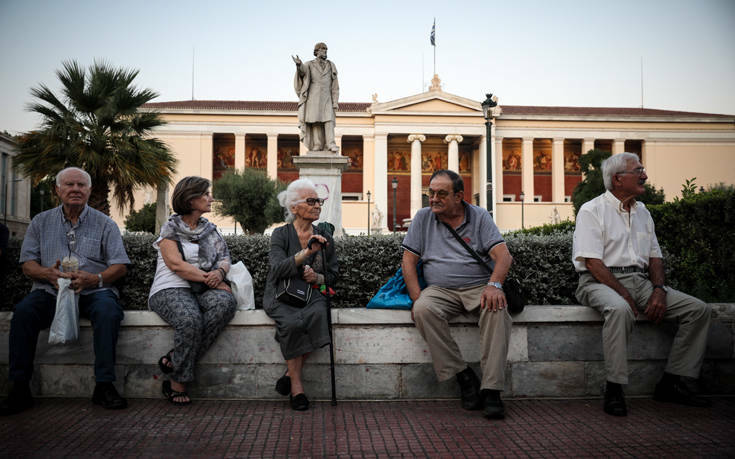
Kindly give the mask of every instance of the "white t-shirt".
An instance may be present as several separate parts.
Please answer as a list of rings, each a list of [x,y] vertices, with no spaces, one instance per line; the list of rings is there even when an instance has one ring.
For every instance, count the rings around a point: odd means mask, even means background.
[[[585,258],[595,258],[601,260],[606,267],[618,267],[635,266],[647,270],[650,258],[662,258],[662,253],[656,237],[654,223],[650,214],[643,203],[637,201],[631,207],[630,212],[625,211],[621,202],[609,190],[605,193],[585,203],[577,214],[573,242],[573,261],[576,271],[586,271]]]
[[[163,239],[159,237],[153,244],[157,251],[157,264],[156,271],[149,295],[149,298],[159,291],[170,288],[189,288],[190,284],[187,280],[183,279],[175,273],[169,269],[162,257],[159,244]],[[199,268],[198,252],[199,250],[199,245],[188,241],[182,241],[182,246],[185,256],[185,261]]]

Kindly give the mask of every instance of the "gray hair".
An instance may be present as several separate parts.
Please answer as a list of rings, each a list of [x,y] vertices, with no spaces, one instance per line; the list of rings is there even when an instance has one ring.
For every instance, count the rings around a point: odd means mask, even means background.
[[[614,175],[625,170],[629,161],[638,161],[639,159],[638,155],[628,152],[625,152],[616,154],[602,161],[601,166],[602,174],[605,188],[611,191],[613,190],[612,179]]]
[[[67,167],[58,172],[55,179],[56,186],[60,186],[62,177],[66,173],[72,171],[77,171],[81,173],[86,179],[89,187],[92,187],[92,183],[91,176],[87,172],[80,168],[76,167]]]
[[[302,191],[312,191],[316,193],[316,186],[310,179],[302,178],[303,179],[298,179],[290,183],[285,191],[280,192],[277,197],[280,205],[285,208],[284,218],[287,223],[293,222],[295,216],[291,210],[291,207],[297,204],[302,198]]]

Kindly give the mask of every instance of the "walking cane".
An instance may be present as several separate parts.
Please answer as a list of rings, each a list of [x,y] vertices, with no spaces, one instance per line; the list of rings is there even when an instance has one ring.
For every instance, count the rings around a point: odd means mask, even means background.
[[[325,272],[324,276],[326,299],[327,319],[330,341],[329,345],[330,363],[331,389],[331,406],[337,406],[336,389],[335,369],[334,356],[334,345],[333,330],[331,314],[331,298],[328,281],[327,271],[328,271],[325,252],[327,246],[323,246],[321,251],[322,255],[322,262]],[[316,239],[310,239],[307,246],[310,250],[312,242],[320,242]]]

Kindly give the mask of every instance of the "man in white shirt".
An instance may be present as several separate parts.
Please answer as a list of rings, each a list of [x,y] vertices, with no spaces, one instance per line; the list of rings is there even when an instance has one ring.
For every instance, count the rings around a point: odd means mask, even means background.
[[[580,276],[576,297],[583,304],[597,309],[603,316],[603,348],[607,378],[604,407],[606,413],[617,416],[628,415],[621,385],[628,383],[627,348],[636,317],[642,312],[651,321],[657,324],[664,320],[677,322],[679,326],[671,348],[665,372],[654,393],[655,400],[695,406],[709,406],[709,400],[698,397],[680,380],[680,376],[697,378],[703,361],[711,315],[710,307],[698,299],[665,286],[662,254],[655,234],[653,221],[645,205],[634,199],[645,191],[644,186],[647,176],[636,154],[622,153],[612,156],[601,163],[606,192],[584,204],[577,215],[573,249],[573,263]]]

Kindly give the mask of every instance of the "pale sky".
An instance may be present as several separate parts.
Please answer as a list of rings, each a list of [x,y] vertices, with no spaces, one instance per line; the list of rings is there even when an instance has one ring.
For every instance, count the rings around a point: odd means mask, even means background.
[[[311,2],[126,0],[120,2],[81,0],[0,0],[0,129],[15,133],[36,128],[38,120],[24,108],[32,100],[28,91],[41,83],[58,88],[55,72],[65,60],[74,59],[86,66],[100,58],[114,65],[140,69],[137,84],[161,94],[156,101],[190,100],[192,84],[192,49],[194,53],[194,95],[195,99],[295,101],[291,53],[310,60],[315,42],[324,41],[329,45],[329,57],[338,67],[342,102],[370,102],[374,92],[382,102],[419,93],[427,89],[433,70],[433,49],[428,40],[432,22],[436,18],[436,67],[445,91],[481,102],[486,92],[496,93],[500,104],[521,105],[633,107],[641,106],[641,57],[643,61],[643,105],[648,108],[735,114],[735,0],[695,0],[430,1],[366,1]]]

